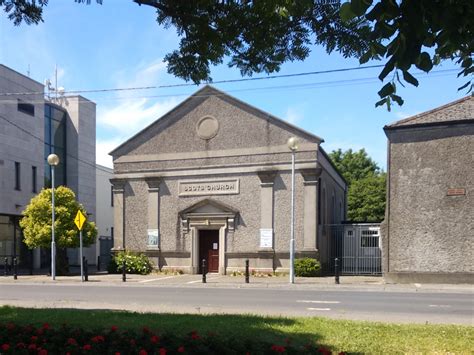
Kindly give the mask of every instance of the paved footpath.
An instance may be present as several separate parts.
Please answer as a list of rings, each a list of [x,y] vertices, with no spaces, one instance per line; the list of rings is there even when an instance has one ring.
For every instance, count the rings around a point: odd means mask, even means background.
[[[89,276],[88,284],[93,284],[99,286],[116,285],[129,285],[176,287],[197,287],[208,288],[212,287],[225,288],[273,288],[306,289],[346,290],[400,292],[429,292],[458,293],[474,293],[474,285],[464,284],[392,284],[385,283],[382,277],[370,276],[340,276],[340,284],[335,284],[335,277],[321,277],[309,278],[297,277],[294,284],[290,284],[288,276],[259,277],[251,276],[248,284],[243,276],[233,276],[213,274],[207,274],[206,283],[202,283],[202,275],[176,275],[160,273],[155,273],[148,275],[137,275],[127,274],[126,282],[122,282],[122,274],[95,273]],[[13,280],[13,276],[0,276],[0,285],[15,284],[49,284],[64,285],[81,283],[80,275],[66,276],[57,276],[55,281],[48,275],[19,275],[17,280]]]

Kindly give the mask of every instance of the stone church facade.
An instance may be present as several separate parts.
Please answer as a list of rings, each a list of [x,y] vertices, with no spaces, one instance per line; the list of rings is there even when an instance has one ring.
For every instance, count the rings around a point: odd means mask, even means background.
[[[295,223],[296,257],[310,256],[327,263],[328,241],[319,233],[323,224],[340,223],[346,217],[346,184],[321,147],[322,139],[207,85],[159,119],[111,152],[114,163],[113,193],[114,197],[114,249],[139,251],[145,253],[159,269],[181,270],[187,273],[201,273],[201,259],[206,259],[210,272],[226,273],[245,269],[245,260],[249,259],[251,269],[264,272],[287,272],[289,267],[291,200],[291,152],[287,146],[288,137],[298,137],[299,148],[296,154],[295,193]]]

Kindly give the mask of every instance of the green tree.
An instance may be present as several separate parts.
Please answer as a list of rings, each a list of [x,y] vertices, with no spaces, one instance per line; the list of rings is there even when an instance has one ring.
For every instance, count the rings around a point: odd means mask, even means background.
[[[381,173],[379,174],[373,174],[358,180],[354,180],[349,187],[348,200],[348,216],[349,220],[357,222],[363,222],[368,221],[379,222],[384,220],[386,195],[386,173]]]
[[[368,155],[364,149],[355,152],[350,149],[344,152],[340,149],[330,152],[329,156],[338,170],[346,180],[348,184],[348,219],[355,222],[378,221],[383,220],[385,211],[386,189],[386,175]]]
[[[278,72],[284,62],[307,59],[313,45],[322,45],[328,53],[338,51],[345,57],[357,57],[362,65],[370,60],[382,60],[385,64],[379,76],[380,80],[385,80],[390,73],[394,74],[378,93],[381,99],[376,105],[386,105],[389,110],[393,101],[402,106],[403,100],[397,93],[396,83],[406,82],[418,87],[418,81],[410,72],[415,67],[427,72],[444,60],[454,60],[460,67],[460,75],[467,77],[467,82],[462,88],[472,89],[474,34],[474,0],[349,0],[341,5],[341,1],[301,0],[224,1],[218,0],[196,1],[157,0],[132,0],[137,4],[150,6],[156,9],[158,23],[166,27],[174,27],[181,38],[178,48],[165,56],[169,72],[181,78],[195,82],[212,81],[209,68],[229,59],[228,65],[239,69],[242,75],[249,76],[255,73],[269,73]],[[42,10],[48,0],[0,0],[0,5],[16,25],[24,21],[29,24],[42,22]],[[91,3],[91,0],[73,0],[79,3]]]
[[[333,151],[329,154],[332,161],[338,170],[343,176],[349,185],[351,185],[353,181],[362,179],[379,173],[380,170],[378,166],[368,155],[364,149],[355,152],[350,149],[344,152],[340,149]]]
[[[55,240],[58,250],[58,274],[67,272],[67,268],[65,248],[75,248],[79,246],[79,232],[73,221],[79,209],[86,216],[86,211],[82,205],[76,201],[75,193],[71,189],[61,186],[55,189]],[[52,189],[43,189],[39,194],[32,198],[29,204],[23,212],[23,217],[20,221],[20,225],[23,230],[25,244],[30,248],[35,248],[39,247],[46,248],[51,248],[52,197]],[[83,228],[83,243],[85,247],[95,242],[97,230],[94,222],[85,221]]]

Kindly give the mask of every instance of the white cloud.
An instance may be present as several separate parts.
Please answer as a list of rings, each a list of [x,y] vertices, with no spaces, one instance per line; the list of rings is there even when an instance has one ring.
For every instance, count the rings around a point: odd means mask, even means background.
[[[399,111],[395,113],[396,118],[399,120],[414,116],[418,113],[409,113],[401,111]]]
[[[120,139],[123,141],[153,122],[177,105],[183,98],[171,97],[159,100],[155,99],[150,99],[141,95],[147,95],[150,91],[140,91],[140,97],[134,96],[133,92],[129,91],[120,91],[115,98],[105,104],[98,107],[97,123],[99,128],[103,128],[107,133],[108,136],[114,135],[114,139]],[[130,71],[126,70],[116,74],[116,87],[125,88],[153,86],[159,86],[159,78],[161,74],[165,73],[166,66],[161,59],[145,64],[140,64]]]
[[[304,119],[304,114],[302,109],[301,108],[293,107],[288,107],[288,108],[283,118],[288,122],[292,124],[296,124],[300,122]]]
[[[124,141],[118,138],[114,138],[107,140],[98,140],[96,143],[96,163],[107,167],[112,168],[113,167],[112,158],[108,153],[110,152],[118,146]]]
[[[149,63],[141,63],[129,70],[125,69],[121,71],[115,75],[116,79],[116,83],[117,87],[135,87],[152,86],[156,86],[158,81],[161,74],[166,73],[166,65],[161,58],[156,60]],[[129,92],[124,92],[123,95],[129,96]]]
[[[119,105],[110,108],[106,107],[99,109],[98,118],[97,122],[105,128],[112,128],[114,132],[124,137],[128,137],[134,134],[138,131],[144,128],[170,110],[178,104],[180,100],[176,98],[171,98],[151,104],[149,99],[145,98],[141,98],[139,99],[128,99],[121,101]]]

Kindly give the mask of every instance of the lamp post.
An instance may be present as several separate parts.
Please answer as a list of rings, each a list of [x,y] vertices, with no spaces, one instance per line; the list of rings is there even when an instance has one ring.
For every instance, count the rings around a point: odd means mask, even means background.
[[[48,163],[51,167],[52,194],[52,231],[51,254],[51,275],[53,280],[55,280],[56,272],[55,268],[56,264],[55,261],[56,257],[55,234],[55,226],[54,228],[55,220],[55,185],[54,176],[55,168],[59,163],[59,157],[55,154],[50,154],[47,158]]]
[[[293,284],[294,282],[294,267],[295,241],[294,237],[295,201],[295,155],[298,148],[298,140],[295,136],[288,139],[287,144],[292,153],[292,163],[291,186],[291,225],[290,248],[290,269],[289,278],[290,276],[289,282]]]

